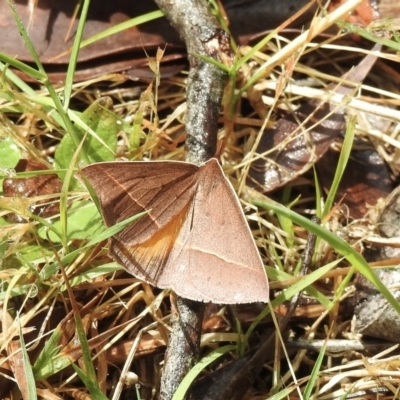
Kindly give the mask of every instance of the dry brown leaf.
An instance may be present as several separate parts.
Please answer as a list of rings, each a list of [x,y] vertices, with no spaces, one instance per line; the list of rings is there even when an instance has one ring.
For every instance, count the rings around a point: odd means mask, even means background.
[[[249,173],[249,184],[263,192],[269,192],[282,186],[300,176],[310,168],[318,160],[323,156],[333,142],[345,129],[345,116],[346,108],[341,104],[335,104],[318,100],[312,100],[302,106],[295,112],[279,120],[275,128],[268,130],[264,133],[256,150],[256,160],[252,162]],[[374,53],[380,49],[380,45],[375,45],[371,54],[367,55],[358,65],[343,77],[343,82],[339,85],[333,84],[328,87],[332,94],[339,94],[344,96],[353,92],[355,88],[365,77],[375,62],[377,57]]]

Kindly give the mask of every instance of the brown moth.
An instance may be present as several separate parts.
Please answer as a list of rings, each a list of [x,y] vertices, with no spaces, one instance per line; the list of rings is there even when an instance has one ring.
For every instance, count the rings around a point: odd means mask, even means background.
[[[112,258],[135,276],[159,288],[170,288],[182,297],[198,301],[228,304],[258,302],[267,302],[269,298],[268,283],[263,264],[235,192],[215,158],[199,166],[184,162],[167,161],[145,162],[107,162],[93,164],[82,169],[82,174],[97,193],[106,225],[111,226],[141,212],[147,211],[146,215],[137,220],[110,239],[109,247]]]

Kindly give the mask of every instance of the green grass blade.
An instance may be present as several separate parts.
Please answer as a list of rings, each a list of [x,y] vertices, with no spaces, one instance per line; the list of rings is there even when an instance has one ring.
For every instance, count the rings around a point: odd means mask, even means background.
[[[296,294],[304,290],[327,273],[327,272],[335,267],[342,260],[336,260],[322,267],[303,277],[298,281],[289,287],[285,290],[273,300],[271,302],[271,306],[269,307],[267,306],[252,323],[247,331],[245,336],[247,341],[253,331],[259,323],[265,316],[269,314],[271,308],[273,309],[288,300]],[[331,304],[319,296],[316,295],[316,298],[321,299],[324,306],[329,308]],[[292,278],[292,276],[288,274],[288,277]]]
[[[172,399],[173,400],[183,400],[185,397],[190,386],[199,374],[210,364],[216,360],[223,355],[230,351],[234,351],[237,347],[234,345],[228,345],[219,348],[209,354],[201,359],[189,372],[182,381],[179,386]]]
[[[53,332],[48,340],[46,341],[44,346],[36,360],[33,367],[33,374],[37,380],[44,379],[49,376],[59,371],[52,361],[54,357],[58,354],[61,348],[60,341],[64,333],[59,325]],[[60,363],[58,366],[61,367]],[[66,366],[70,364],[64,365]]]
[[[345,31],[349,32],[354,33],[374,43],[378,43],[393,49],[396,51],[400,51],[400,45],[397,41],[375,35],[367,28],[363,28],[344,21],[337,21],[336,23],[339,27]],[[394,35],[395,39],[397,37]]]
[[[91,398],[97,400],[108,400],[108,398],[103,394],[98,385],[96,385],[97,381],[97,379],[95,380],[91,380],[89,376],[77,366],[74,363],[72,366],[77,374],[91,394]]]
[[[81,42],[80,48],[87,46],[99,40],[120,32],[127,29],[153,20],[164,16],[164,13],[160,10],[156,10],[158,11],[151,12],[144,15],[139,16],[123,22],[105,30]]]
[[[73,287],[81,284],[86,282],[94,280],[99,277],[105,275],[115,272],[120,271],[123,267],[115,262],[110,263],[106,264],[95,267],[78,275],[73,277],[69,282],[70,286]],[[60,292],[66,291],[66,285],[64,284],[60,286]]]
[[[12,71],[7,67],[9,66],[0,62],[0,71],[5,75],[7,79],[11,82],[24,93],[30,96],[36,96],[36,92],[25,82]],[[0,59],[1,57],[1,52],[0,54]]]
[[[68,69],[65,81],[64,92],[64,111],[67,112],[69,107],[70,99],[71,99],[74,76],[76,69],[80,47],[81,42],[89,8],[90,0],[84,0],[83,6],[75,36],[74,42],[70,59],[68,66]]]
[[[350,264],[356,268],[358,272],[367,278],[381,293],[400,315],[400,304],[394,297],[370,267],[363,257],[347,243],[337,236],[323,227],[316,224],[304,217],[294,212],[279,204],[272,202],[267,202],[254,199],[253,203],[258,206],[265,209],[270,209],[277,213],[284,215],[292,219],[293,222],[313,233],[324,240],[340,254],[344,256]]]
[[[316,212],[316,216],[320,218],[321,218],[322,212],[322,195],[321,186],[318,179],[318,175],[314,164],[313,166],[313,173],[315,185]],[[284,202],[281,203],[285,204]]]
[[[280,400],[285,398],[286,399],[290,399],[290,396],[289,396],[292,392],[296,390],[296,388],[295,386],[291,386],[291,387],[286,388],[279,392],[269,397],[268,396],[268,400]]]
[[[16,59],[5,54],[0,52],[0,60],[24,72],[33,78],[42,81],[46,78],[46,75],[39,71]]]
[[[11,1],[7,0],[13,14],[13,16],[17,24],[19,31],[22,36],[26,46],[32,57],[34,61],[37,66],[40,73],[47,78],[47,75],[38,55],[34,48],[33,44],[30,39],[17,12],[15,4],[11,3]]]
[[[70,133],[73,140],[76,148],[78,148],[80,142],[75,130],[74,126],[68,116],[64,109],[60,99],[56,91],[50,81],[42,64],[38,55],[20,18],[17,13],[15,5],[10,2],[10,0],[7,0],[12,12],[20,33],[28,49],[38,68],[41,77],[40,80],[44,85],[48,91],[52,100],[53,100],[55,107],[60,115],[65,126],[66,131]],[[89,165],[89,160],[87,156],[83,150],[80,153],[80,159]]]
[[[324,207],[322,218],[323,219],[330,211],[334,202],[338,188],[345,170],[347,163],[349,159],[353,144],[357,119],[355,115],[348,120],[347,127],[345,137],[343,143],[334,177],[333,181],[330,188]]]
[[[91,353],[83,325],[82,320],[80,315],[74,313],[74,318],[76,326],[76,332],[79,340],[82,353],[82,360],[85,367],[85,375],[92,384],[94,388],[98,388],[100,390],[98,386],[98,381],[96,375],[95,369],[91,355]],[[89,390],[90,392],[90,387],[87,386]],[[71,301],[75,301],[73,298]],[[72,367],[75,367],[74,363]],[[86,382],[84,381],[84,382],[86,386]]]
[[[319,379],[319,375],[321,368],[326,349],[326,341],[324,345],[325,346],[322,346],[317,359],[314,365],[313,369],[311,373],[310,379],[307,383],[306,387],[303,394],[303,399],[306,400],[310,399],[312,391],[316,383]]]

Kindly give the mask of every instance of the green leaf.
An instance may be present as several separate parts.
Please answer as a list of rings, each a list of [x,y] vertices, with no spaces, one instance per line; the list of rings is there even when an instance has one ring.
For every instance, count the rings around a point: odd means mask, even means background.
[[[77,374],[91,394],[91,398],[98,400],[108,400],[108,399],[101,391],[97,382],[91,380],[79,367],[74,364],[72,366]]]
[[[104,225],[97,209],[93,202],[89,201],[81,201],[73,204],[67,212],[68,226],[68,240],[77,239],[82,240],[89,239],[104,231]],[[52,242],[56,243],[60,242],[60,237],[52,231],[48,231],[47,227],[43,226],[38,231],[40,237],[45,240],[49,237]],[[53,222],[52,226],[56,232],[61,232],[61,221],[59,219]]]
[[[346,132],[339,158],[335,173],[334,178],[330,187],[328,195],[326,199],[324,208],[322,218],[326,217],[331,210],[333,204],[342,178],[346,168],[350,155],[353,145],[354,138],[357,119],[354,115],[348,120]]]
[[[21,157],[21,151],[12,139],[6,137],[2,137],[0,141],[0,169],[7,169],[14,168],[17,164]]]
[[[78,249],[71,252],[65,256],[61,260],[61,264],[66,265],[74,260],[78,256],[82,253],[83,249],[88,248],[110,237],[115,235],[126,227],[134,221],[138,219],[147,214],[147,210],[146,212],[140,213],[120,222],[117,224],[108,228],[99,234],[93,239],[84,246]],[[46,280],[53,275],[60,269],[57,261],[43,268],[40,274],[42,280]]]
[[[54,330],[49,339],[46,341],[44,346],[36,360],[33,367],[33,373],[36,380],[44,379],[58,372],[67,366],[71,364],[67,358],[65,363],[59,362],[54,362],[55,359],[61,348],[60,342],[64,333],[60,326],[57,326]]]
[[[20,285],[16,287],[9,289],[7,289],[7,291],[0,292],[0,301],[3,302],[10,299],[14,297],[20,296],[27,295],[27,293],[32,293],[32,284],[29,284],[25,285]]]
[[[16,247],[14,246],[12,252],[8,254],[4,257],[5,250],[9,248],[7,241],[0,241],[0,257],[3,257],[2,262],[2,269],[18,269],[24,266],[32,267],[32,271],[36,271],[35,266],[40,263],[44,263],[47,261],[47,257],[52,257],[54,253],[52,249],[48,248],[45,243],[40,245],[29,243],[23,243]],[[1,254],[3,249],[5,249],[3,254]]]
[[[79,141],[84,140],[82,150],[87,156],[90,163],[114,160],[117,142],[117,135],[120,130],[121,123],[119,118],[112,110],[113,106],[112,99],[108,97],[104,97],[97,100],[85,110],[81,116],[81,124],[75,124],[76,131]],[[68,169],[76,148],[74,142],[70,134],[67,134],[62,140],[55,154],[56,165],[61,169]],[[86,125],[87,129],[81,127]]]

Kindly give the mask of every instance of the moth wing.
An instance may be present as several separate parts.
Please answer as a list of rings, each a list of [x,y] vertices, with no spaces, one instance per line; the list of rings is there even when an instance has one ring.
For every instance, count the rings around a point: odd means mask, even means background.
[[[194,196],[196,178],[199,168],[192,164],[181,162],[106,162],[93,164],[83,168],[82,172],[94,189],[99,199],[103,217],[108,227],[137,214],[147,211],[146,215],[131,224],[116,235],[119,241],[128,247],[147,241],[159,230],[170,223],[174,216],[187,206]]]
[[[172,218],[170,222],[157,231],[146,241],[139,244],[135,244],[129,245],[124,242],[119,240],[118,236],[110,239],[110,248],[109,252],[113,259],[123,266],[131,273],[138,278],[143,280],[159,288],[170,288],[174,274],[173,263],[171,264],[170,260],[177,246],[177,239],[181,232],[183,226],[187,217],[187,211],[190,206],[190,202],[182,210]]]
[[[192,164],[180,162],[106,162],[89,165],[82,170],[82,174],[90,183],[98,196],[103,216],[107,226],[111,226],[132,216],[144,211],[148,212],[145,216],[134,222],[110,239],[109,252],[113,259],[122,265],[136,277],[161,288],[169,287],[167,283],[172,272],[165,267],[174,247],[175,241],[186,219],[188,210],[195,194],[195,185],[199,168]]]
[[[210,161],[200,168],[199,183],[193,203],[181,231],[174,249],[174,254],[168,260],[166,265],[167,269],[174,268],[175,278],[171,280],[173,290],[182,297],[200,301],[226,304],[247,303],[260,301],[267,302],[269,297],[268,292],[268,283],[264,267],[236,194],[215,159]]]

